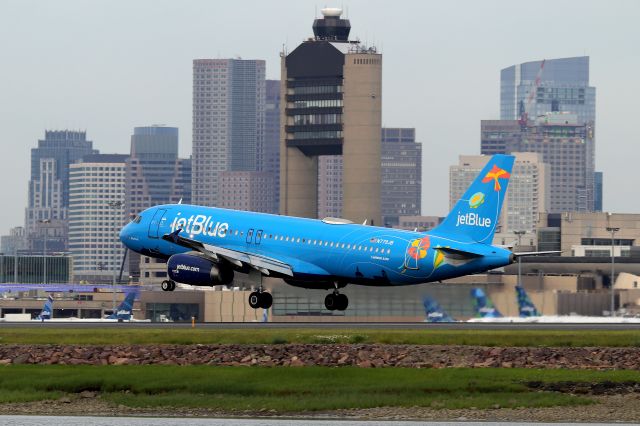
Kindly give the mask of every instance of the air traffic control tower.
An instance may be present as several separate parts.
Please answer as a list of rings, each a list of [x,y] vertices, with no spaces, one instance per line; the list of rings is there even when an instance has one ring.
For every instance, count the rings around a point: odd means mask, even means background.
[[[365,47],[357,41],[349,41],[350,21],[341,17],[342,9],[326,8],[321,10],[323,17],[315,20],[313,26],[314,36],[301,44],[290,53],[282,52],[281,65],[281,122],[283,138],[281,142],[281,189],[280,214],[316,218],[318,213],[318,155],[343,155],[343,218],[361,223],[366,219],[369,224],[381,225],[381,89],[382,57],[374,47]]]

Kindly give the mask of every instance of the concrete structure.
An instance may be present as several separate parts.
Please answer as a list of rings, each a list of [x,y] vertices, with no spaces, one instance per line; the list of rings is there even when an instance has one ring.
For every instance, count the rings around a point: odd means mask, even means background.
[[[218,196],[219,200],[218,207],[240,210],[277,214],[277,211],[274,177],[273,173],[267,172],[243,171],[228,171],[219,173],[219,181]]]
[[[594,199],[595,195],[594,138],[593,123],[579,124],[576,114],[550,113],[523,127],[516,121],[505,121],[485,120],[481,121],[481,154],[490,155],[501,153],[530,152],[541,154],[549,169],[549,197],[548,212],[559,213],[570,211],[591,212],[595,207]]]
[[[186,204],[191,203],[191,159],[178,159],[178,127],[150,126],[148,127],[136,127],[131,138],[130,156],[126,161],[125,207],[129,217],[133,216],[146,209],[158,204],[177,203],[181,200]],[[136,282],[140,275],[140,255],[130,250],[128,254],[128,264],[129,274]]]
[[[0,253],[7,255],[15,255],[19,251],[27,249],[27,243],[25,229],[24,227],[18,226],[10,229],[9,235],[4,235],[0,237]]]
[[[561,248],[563,256],[578,256],[582,255],[593,257],[610,257],[611,253],[612,237],[611,232],[607,231],[607,227],[620,228],[615,234],[613,243],[617,255],[621,253],[631,254],[630,250],[634,247],[640,246],[640,214],[611,214],[602,212],[596,213],[574,213],[562,213],[560,226],[561,236]]]
[[[193,176],[192,180],[193,202],[201,205],[218,206],[219,173],[226,171],[258,171],[259,148],[263,146],[265,119],[265,60],[217,59],[195,59],[193,63]]]
[[[391,227],[399,224],[399,216],[419,216],[421,211],[422,151],[422,144],[416,143],[415,134],[415,128],[382,128],[382,161],[381,166],[382,173],[381,196],[383,225]]]
[[[119,274],[123,251],[118,235],[125,218],[124,208],[127,155],[97,154],[85,156],[82,162],[70,165],[69,245],[74,260],[74,274],[78,280],[97,281],[111,281],[114,274]]]
[[[498,233],[511,233],[515,231],[525,231],[530,233],[536,230],[540,213],[546,212],[548,201],[548,191],[549,179],[546,165],[542,161],[542,155],[526,152],[514,152],[516,159],[513,169],[506,198],[504,202],[500,219]],[[450,209],[452,209],[490,158],[489,156],[460,156],[458,165],[450,166]]]
[[[343,217],[359,222],[366,220],[377,225],[381,223],[380,196],[381,174],[380,168],[381,94],[382,56],[373,48],[367,48],[356,42],[349,42],[350,22],[332,13],[324,13],[323,17],[315,20],[313,27],[315,37],[304,42],[288,54],[283,51],[281,65],[282,97],[281,115],[282,137],[281,148],[281,166],[280,212],[285,215],[316,217],[318,213],[318,155],[341,155],[343,160]]]
[[[530,95],[535,86],[536,77],[540,75],[540,82],[532,96],[530,108],[527,112],[530,119],[549,112],[566,111],[577,113],[579,123],[595,122],[595,104],[596,88],[589,85],[589,56],[578,57],[553,59],[545,60],[544,67],[541,72],[542,61],[534,61],[511,66],[501,70],[500,114],[501,120],[515,120],[519,119]]]

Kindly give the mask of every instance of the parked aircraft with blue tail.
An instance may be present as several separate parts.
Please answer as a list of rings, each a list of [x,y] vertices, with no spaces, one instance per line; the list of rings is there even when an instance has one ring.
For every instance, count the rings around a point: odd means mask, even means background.
[[[436,300],[431,297],[427,296],[423,300],[423,305],[425,309],[426,318],[423,322],[437,323],[441,323],[456,322],[456,320],[449,315],[440,305]]]
[[[167,260],[168,279],[162,283],[162,290],[173,291],[177,282],[197,286],[231,285],[236,273],[249,274],[255,281],[257,290],[248,297],[252,308],[270,308],[273,298],[262,286],[262,277],[280,277],[288,284],[304,288],[331,290],[324,300],[328,310],[345,310],[348,305],[347,296],[340,291],[347,285],[398,286],[426,283],[482,272],[510,264],[520,255],[492,243],[514,162],[514,156],[495,155],[489,161],[450,213],[438,227],[425,233],[362,225],[343,219],[327,218],[320,220],[180,204],[159,205],[143,211],[121,230],[120,237],[126,247],[144,255]]]
[[[471,290],[471,296],[473,300],[474,309],[477,318],[487,319],[502,318],[503,316],[495,307],[491,300],[481,288],[475,288]]]
[[[535,317],[539,317],[540,314],[528,295],[523,287],[519,285],[515,286],[519,312],[519,316],[522,318]]]
[[[475,318],[469,319],[468,322],[499,323],[565,323],[569,324],[582,323],[640,323],[640,318],[634,317],[610,316],[559,315],[541,315],[522,286],[515,286],[518,306],[519,316],[515,317],[505,316],[480,315]],[[492,303],[488,297],[484,296],[484,292],[481,290],[483,297],[476,298],[476,306],[484,304],[480,301],[485,300],[485,306],[488,305],[491,307],[484,310],[488,312],[495,309]]]
[[[150,320],[135,320],[133,317],[133,305],[140,292],[136,290],[127,292],[124,300],[118,305],[115,312],[103,318],[81,318],[73,317],[57,318],[53,317],[53,305],[54,299],[50,294],[48,297],[42,311],[35,319],[35,321],[48,322],[150,322]]]

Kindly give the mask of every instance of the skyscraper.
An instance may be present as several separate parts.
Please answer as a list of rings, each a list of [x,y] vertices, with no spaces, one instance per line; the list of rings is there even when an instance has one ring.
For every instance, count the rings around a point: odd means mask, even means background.
[[[123,249],[118,237],[125,217],[124,210],[126,170],[127,155],[107,154],[85,155],[82,161],[71,165],[69,173],[70,190],[69,195],[69,249],[72,253],[74,275],[78,280],[101,281],[110,281],[112,276],[119,273]]]
[[[595,185],[593,158],[594,137],[592,123],[579,124],[576,114],[562,113],[548,113],[522,128],[516,120],[482,120],[481,125],[481,154],[492,155],[497,153],[534,152],[542,155],[544,163],[548,165],[550,177],[548,213],[575,212],[594,212]]]
[[[263,146],[265,119],[265,60],[217,59],[198,59],[193,61],[193,163],[192,180],[193,202],[197,204],[216,206],[218,201],[219,173],[229,171],[258,171],[259,148]]]
[[[341,155],[343,164],[342,186],[343,198],[342,217],[360,222],[366,220],[377,225],[381,223],[380,193],[381,179],[381,144],[380,140],[381,122],[381,90],[382,56],[374,47],[366,47],[356,41],[349,41],[350,21],[341,17],[342,9],[324,8],[323,17],[315,20],[313,25],[314,37],[302,43],[290,53],[281,55],[281,75],[282,89],[281,124],[283,128],[280,155],[280,212],[289,216],[316,217],[318,213],[318,187],[319,155]]]
[[[126,186],[125,207],[130,216],[138,213],[154,205],[180,202],[191,203],[191,159],[178,159],[178,128],[157,126],[136,127],[131,138],[130,155],[126,163]],[[128,259],[129,273],[135,280],[139,275],[140,256],[132,251]]]
[[[28,204],[26,209],[25,218],[26,234],[30,247],[43,245],[42,241],[33,241],[44,238],[36,230],[37,224],[43,221],[62,221],[66,219],[69,202],[69,166],[83,158],[85,155],[98,153],[93,148],[91,141],[86,140],[86,132],[65,130],[61,131],[46,130],[45,138],[38,141],[38,147],[31,149],[31,176],[29,184]],[[63,242],[63,246],[67,243]]]
[[[265,133],[263,147],[258,151],[261,155],[258,160],[258,170],[272,174],[274,182],[275,211],[277,212],[279,208],[280,177],[280,141],[281,137],[280,114],[280,86],[281,82],[278,80],[266,80],[265,123]]]
[[[421,209],[421,171],[422,155],[421,144],[415,142],[415,128],[381,128],[381,207],[383,226],[394,227],[399,225],[399,216],[419,216]],[[319,175],[318,180],[318,217],[341,217],[343,200],[342,183],[343,164],[341,156],[337,155],[318,156]]]
[[[384,226],[392,227],[399,225],[399,216],[419,216],[421,212],[421,186],[422,144],[416,143],[415,134],[415,128],[382,128],[382,161],[381,165],[382,175],[381,197],[383,222]]]
[[[511,66],[501,70],[500,116],[502,120],[514,120],[519,119],[526,107],[528,115],[531,119],[549,112],[558,112],[563,111],[577,114],[579,124],[595,121],[595,101],[596,91],[595,87],[589,86],[589,56],[553,59],[542,61],[534,61]],[[536,88],[536,80],[539,76],[539,82]]]

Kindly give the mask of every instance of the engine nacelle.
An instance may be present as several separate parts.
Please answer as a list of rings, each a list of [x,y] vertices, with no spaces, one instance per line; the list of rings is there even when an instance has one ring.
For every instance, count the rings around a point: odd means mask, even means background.
[[[208,259],[196,255],[186,254],[175,254],[169,258],[167,263],[168,275],[172,280],[180,283],[198,286],[229,285],[233,280],[234,276],[234,272],[232,268],[219,265]]]

